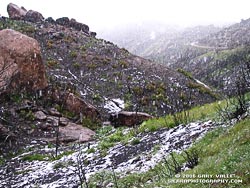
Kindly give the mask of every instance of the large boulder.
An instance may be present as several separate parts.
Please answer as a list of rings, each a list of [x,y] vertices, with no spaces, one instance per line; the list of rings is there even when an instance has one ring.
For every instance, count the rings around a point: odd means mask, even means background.
[[[72,93],[68,93],[65,98],[65,106],[67,109],[68,110],[76,114],[81,114],[86,118],[88,118],[92,120],[98,120],[100,116],[100,114],[96,108],[92,105]]]
[[[63,105],[64,109],[68,110],[68,111],[72,112],[76,115],[81,116],[85,119],[86,118],[93,121],[99,122],[101,117],[100,118],[100,114],[96,107],[95,107],[81,98],[72,93],[71,93],[67,91],[61,91],[56,89],[52,89],[48,96],[50,98],[56,103]]]
[[[83,31],[84,33],[89,34],[89,26],[85,24],[77,22],[75,19],[71,19],[69,23],[69,26],[79,31]]]
[[[47,85],[47,81],[45,71],[45,67],[42,61],[42,57],[40,48],[39,44],[36,40],[18,32],[10,29],[0,30],[0,92],[3,92],[11,90],[21,90],[32,91],[44,89]]]
[[[21,8],[16,5],[12,3],[9,3],[7,7],[7,11],[10,18],[13,19],[23,19],[27,12],[27,10],[23,7],[21,7]]]
[[[70,21],[68,17],[64,17],[56,19],[56,23],[63,26],[69,26]]]
[[[90,35],[90,36],[95,38],[97,34],[96,32],[92,32],[91,30]]]
[[[75,19],[71,19],[71,20],[67,17],[61,17],[63,18],[58,18],[56,21],[57,24],[68,27],[71,27],[79,31],[83,31],[84,33],[89,34],[89,26],[85,24],[77,22]]]
[[[71,122],[66,125],[67,126],[61,127],[59,127],[59,130],[60,138],[59,138],[61,142],[72,142],[76,141],[82,143],[82,142],[86,142],[92,140],[94,135],[96,133],[88,128],[82,126],[78,124],[72,123]]]
[[[50,23],[55,24],[57,22],[51,17],[49,17],[45,19],[45,21]]]
[[[124,126],[130,127],[141,124],[142,122],[151,118],[153,118],[154,117],[146,113],[140,112],[135,112],[121,111],[116,114],[111,114],[109,119],[113,126],[114,125],[115,127]]]
[[[36,11],[30,10],[26,13],[26,14],[24,18],[26,21],[33,22],[33,23],[42,22],[44,19],[43,15],[40,13]]]

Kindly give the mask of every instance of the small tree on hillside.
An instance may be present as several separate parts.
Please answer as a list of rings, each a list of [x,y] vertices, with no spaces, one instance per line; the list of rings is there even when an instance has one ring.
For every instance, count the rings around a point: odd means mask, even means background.
[[[243,59],[243,61],[240,66],[238,71],[234,73],[237,75],[236,78],[231,86],[232,87],[230,93],[229,92],[227,103],[225,107],[218,106],[217,110],[219,114],[224,121],[236,118],[238,119],[245,113],[246,113],[249,106],[249,97],[247,94],[250,90],[250,59],[249,61],[247,57]],[[228,98],[232,96],[235,96],[232,98]]]

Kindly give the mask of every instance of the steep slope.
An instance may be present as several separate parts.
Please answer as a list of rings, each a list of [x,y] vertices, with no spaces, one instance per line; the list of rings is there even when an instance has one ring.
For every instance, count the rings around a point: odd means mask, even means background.
[[[181,101],[186,100],[189,106],[207,102],[213,99],[209,94],[211,92],[204,92],[196,88],[189,87],[190,79],[177,72],[163,65],[156,64],[150,61],[134,55],[130,53],[125,49],[121,49],[112,43],[101,39],[97,39],[90,33],[78,30],[60,21],[69,19],[63,18],[56,22],[51,18],[41,22],[33,23],[20,20],[13,20],[6,18],[2,18],[0,24],[0,28],[12,28],[20,31],[38,40],[41,46],[44,60],[47,66],[48,75],[50,80],[50,87],[55,88],[59,86],[63,88],[74,92],[99,108],[103,115],[106,116],[108,112],[113,112],[108,106],[114,106],[119,109],[124,108],[128,110],[147,112],[159,116],[182,109],[185,106],[180,106]],[[120,104],[116,102],[119,98]]]
[[[216,48],[235,48],[239,46],[249,46],[250,42],[250,33],[249,29],[250,25],[250,17],[249,19],[243,20],[239,23],[237,23],[225,28],[219,32],[212,34],[199,40],[198,43],[201,45],[208,46]]]
[[[244,79],[249,80],[249,65],[250,60],[249,57],[250,51],[249,47],[250,35],[250,20],[248,19],[240,22],[229,27],[225,28],[219,32],[212,34],[197,41],[197,43],[193,43],[192,45],[198,48],[206,49],[208,51],[204,53],[192,58],[187,58],[174,64],[172,67],[176,68],[181,67],[188,71],[192,73],[194,77],[216,88],[224,91],[228,94],[235,94],[232,91],[240,79]]]
[[[136,46],[136,49],[130,48],[130,49],[146,58],[165,64],[174,69],[182,69],[182,72],[190,73],[193,78],[197,79],[206,84],[229,95],[236,94],[231,90],[235,90],[235,88],[239,79],[249,79],[249,56],[250,26],[250,19],[243,20],[239,23],[223,28],[217,28],[213,26],[200,26],[192,28],[188,28],[183,31],[178,31],[178,30],[167,33],[167,32],[158,35],[152,40],[144,38],[144,43],[140,41],[141,46]],[[119,43],[121,41],[115,40]]]

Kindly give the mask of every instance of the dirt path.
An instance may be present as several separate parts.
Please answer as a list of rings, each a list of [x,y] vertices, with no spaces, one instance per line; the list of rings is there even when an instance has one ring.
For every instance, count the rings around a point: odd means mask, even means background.
[[[197,42],[193,42],[189,44],[191,45],[189,46],[191,46],[204,49],[219,50],[225,50],[229,48],[227,47],[216,47],[210,46],[198,45]]]

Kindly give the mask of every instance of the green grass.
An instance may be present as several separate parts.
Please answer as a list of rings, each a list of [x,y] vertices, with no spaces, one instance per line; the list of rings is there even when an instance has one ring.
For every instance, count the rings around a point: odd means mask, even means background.
[[[242,180],[243,183],[235,184],[218,184],[211,187],[239,187],[241,188],[246,187],[250,187],[250,131],[249,127],[250,123],[250,119],[249,118],[242,121],[231,128],[220,128],[212,132],[207,134],[201,141],[196,144],[193,148],[200,149],[200,162],[198,166],[191,170],[189,170],[182,174],[183,177],[187,174],[196,174],[194,175],[203,174],[209,174],[213,175],[220,174],[231,174],[235,175],[235,179]],[[198,186],[197,184],[188,184],[188,187],[194,188]],[[183,187],[180,185],[173,185],[170,187]],[[200,184],[199,187],[208,187],[208,185],[204,185]]]
[[[232,111],[234,110],[232,105],[233,103],[237,104],[237,99],[233,98],[229,98],[231,99],[227,99],[219,101],[218,101],[200,106],[197,106],[185,111],[180,112],[175,114],[175,116],[176,116],[180,117],[181,121],[178,123],[182,124],[186,124],[191,122],[200,121],[206,121],[210,120],[217,121],[221,121],[221,118],[218,113],[218,106],[222,109],[224,109],[228,104]],[[174,115],[173,115],[169,114],[164,117],[161,117],[153,118],[143,122],[138,128],[139,133],[140,132],[153,132],[158,130],[162,128],[172,128],[179,125],[175,120]],[[250,101],[250,92],[245,95],[247,101]],[[186,113],[188,118],[184,118]]]
[[[102,152],[106,153],[108,149],[114,146],[115,144],[120,143],[125,144],[125,145],[129,143],[130,140],[132,140],[130,144],[135,145],[139,143],[140,142],[136,139],[138,138],[134,138],[138,131],[137,129],[132,129],[128,131],[124,132],[125,128],[126,127],[121,127],[114,130],[113,129],[111,126],[108,126],[97,130],[97,136],[96,136],[100,141],[100,143],[98,145],[98,150],[99,148]]]
[[[222,107],[226,105],[226,100],[222,100],[224,101],[219,101],[201,106],[197,106],[189,110],[182,112],[176,114],[179,115],[182,117],[184,116],[184,113],[188,114],[188,117],[187,122],[197,121],[216,120],[218,117],[217,111],[218,105],[222,106]],[[142,123],[139,128],[140,132],[153,132],[161,128],[168,127],[166,128],[171,128],[176,126],[176,123],[173,115],[168,115],[164,117],[150,119]],[[185,124],[186,119],[183,123]]]
[[[176,126],[176,123],[173,115],[168,115],[164,117],[150,119],[144,122],[136,129],[132,129],[125,134],[126,133],[123,133],[124,128],[113,129],[111,126],[103,127],[98,129],[96,133],[96,139],[97,137],[100,141],[98,148],[102,150],[107,150],[112,147],[117,143],[120,142],[127,145],[130,140],[135,139],[134,136],[142,132],[153,132],[158,130],[161,128],[171,128]],[[226,101],[225,100],[223,101],[215,102],[210,104],[206,104],[202,106],[198,106],[191,109],[187,111],[178,113],[178,115],[183,115],[183,113],[188,113],[189,117],[188,122],[196,121],[201,120],[199,121],[214,120],[218,117],[217,110],[218,105],[221,105],[222,107],[226,105]],[[134,144],[133,142],[130,143]]]
[[[8,18],[6,19],[4,20],[6,21],[1,21],[0,19],[0,30],[5,29],[11,29],[21,32],[21,33],[32,34],[36,31],[36,28],[31,24],[27,22],[19,20],[12,20]]]
[[[215,60],[221,61],[225,60],[231,56],[236,55],[240,53],[243,53],[247,52],[248,49],[243,47],[238,47],[233,49],[221,50],[217,52],[211,51],[210,51],[197,57],[197,59],[201,59],[205,57],[209,57],[214,59]]]
[[[27,155],[22,157],[22,160],[25,161],[31,162],[32,161],[44,161],[48,160],[48,156],[46,155],[37,154],[33,154],[31,155]]]

